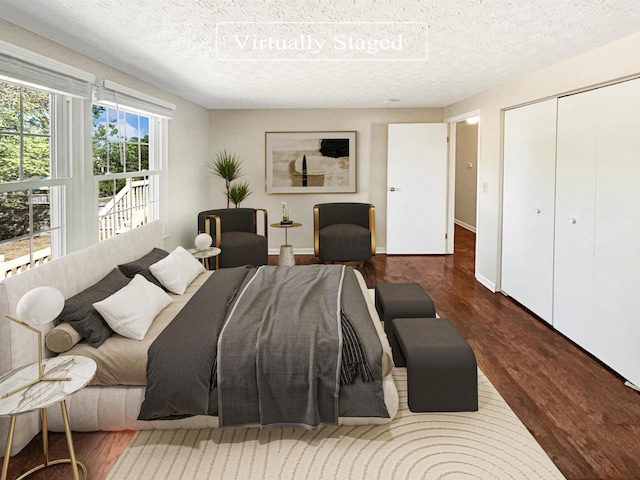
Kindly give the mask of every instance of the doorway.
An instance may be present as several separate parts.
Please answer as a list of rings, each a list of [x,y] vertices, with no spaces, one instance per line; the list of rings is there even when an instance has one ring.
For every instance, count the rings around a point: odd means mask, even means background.
[[[454,223],[475,233],[476,229],[478,168],[478,126],[477,117],[472,117],[466,120],[455,122],[455,142],[454,151],[455,173],[454,188],[455,192],[454,207]]]

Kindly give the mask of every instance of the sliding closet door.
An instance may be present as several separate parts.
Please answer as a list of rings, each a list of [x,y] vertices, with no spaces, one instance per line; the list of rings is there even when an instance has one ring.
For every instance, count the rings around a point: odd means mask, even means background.
[[[602,321],[594,316],[594,252],[594,239],[597,143],[598,122],[597,107],[600,92],[596,90],[558,99],[556,192],[555,255],[553,319],[554,328],[588,350],[598,343],[598,330],[596,323]]]
[[[639,79],[563,98],[558,101],[558,126],[555,263],[553,324],[555,328],[636,385],[640,384],[640,86]]]
[[[599,328],[592,334],[599,339],[596,346],[589,350],[623,376],[635,384],[640,386],[640,80],[633,80],[601,89],[598,113],[598,164],[596,198],[595,259],[595,313]]]
[[[546,321],[551,322],[552,316],[555,164],[556,128],[556,100],[554,99],[511,110],[505,112],[502,263],[502,290]]]

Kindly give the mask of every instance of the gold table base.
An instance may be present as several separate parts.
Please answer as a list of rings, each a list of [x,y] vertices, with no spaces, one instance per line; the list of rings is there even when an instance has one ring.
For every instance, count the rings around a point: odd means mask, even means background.
[[[74,480],[80,480],[78,468],[79,465],[83,473],[82,480],[87,480],[88,474],[86,466],[81,462],[77,461],[73,445],[71,431],[65,402],[63,399],[60,403],[65,427],[66,438],[70,456],[68,459],[60,459],[49,462],[48,443],[48,428],[46,408],[42,408],[42,427],[43,443],[44,463],[35,467],[18,477],[16,480],[21,480],[36,472],[44,469],[50,466],[62,464],[70,464],[72,468]],[[0,480],[7,480],[8,468],[17,415],[13,415],[11,419],[1,477]]]
[[[42,464],[34,468],[23,474],[19,477],[15,480],[21,480],[27,477],[36,472],[44,469],[50,466],[61,464],[71,464],[71,459],[58,459],[60,460],[51,461],[46,464]],[[86,480],[87,478],[87,470],[85,465],[81,461],[76,461],[76,465],[80,466],[82,470],[83,474],[83,479]]]

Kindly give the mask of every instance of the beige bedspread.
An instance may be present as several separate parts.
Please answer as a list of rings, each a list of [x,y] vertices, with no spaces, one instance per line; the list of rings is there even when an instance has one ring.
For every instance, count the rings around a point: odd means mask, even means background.
[[[90,385],[110,386],[115,385],[146,385],[147,352],[150,346],[157,337],[184,306],[191,297],[213,272],[209,271],[198,276],[189,286],[183,295],[169,294],[174,301],[156,317],[142,342],[114,334],[110,337],[98,348],[91,347],[83,341],[61,355],[82,355],[94,359],[98,366],[96,374]]]

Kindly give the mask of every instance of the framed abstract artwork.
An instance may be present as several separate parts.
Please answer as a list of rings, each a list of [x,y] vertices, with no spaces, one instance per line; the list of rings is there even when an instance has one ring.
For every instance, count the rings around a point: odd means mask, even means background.
[[[357,133],[353,131],[315,131],[311,132],[265,132],[266,181],[266,193],[356,193],[356,145]]]

